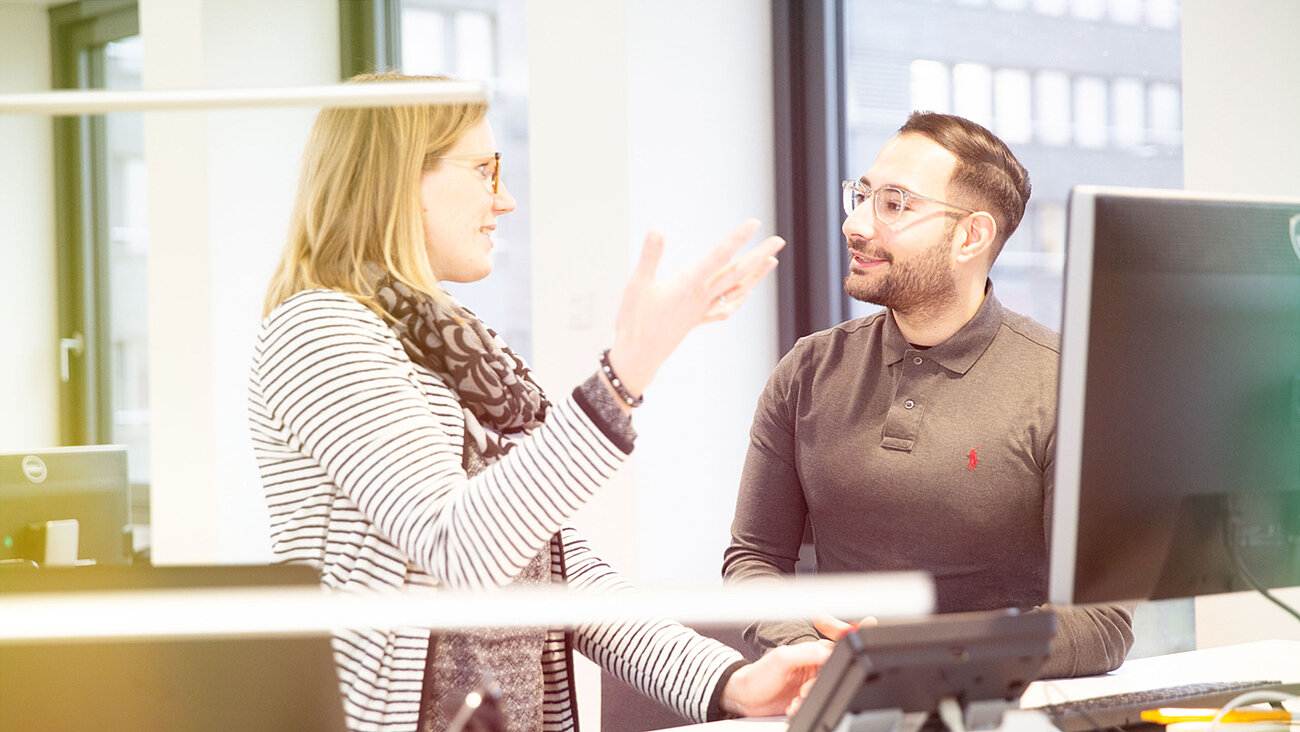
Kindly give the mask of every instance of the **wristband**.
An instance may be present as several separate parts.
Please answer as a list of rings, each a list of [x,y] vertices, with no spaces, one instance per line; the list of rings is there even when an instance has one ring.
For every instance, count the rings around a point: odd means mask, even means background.
[[[640,406],[643,401],[643,396],[635,397],[627,390],[622,381],[618,378],[609,362],[609,356],[610,350],[606,349],[600,356],[600,367],[605,376],[621,400],[630,407],[634,408]]]

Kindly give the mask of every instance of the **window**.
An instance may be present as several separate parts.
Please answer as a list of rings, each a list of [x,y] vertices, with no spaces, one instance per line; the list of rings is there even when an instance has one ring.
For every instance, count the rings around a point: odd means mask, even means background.
[[[954,100],[953,113],[989,127],[993,126],[992,111],[992,75],[988,66],[981,63],[962,62],[953,66],[953,94]]]
[[[1107,92],[1105,80],[1094,76],[1081,76],[1076,79],[1074,88],[1075,96],[1075,147],[1083,149],[1100,149],[1106,147],[1108,141],[1107,126]]]
[[[1028,143],[1032,140],[1033,128],[1031,78],[1027,71],[1020,69],[1000,69],[994,75],[994,132],[1010,145],[1018,145]]]
[[[927,109],[946,112],[951,110],[949,76],[948,68],[942,63],[935,61],[918,59],[911,63],[910,70],[911,107],[915,109]],[[860,105],[854,104],[855,108]]]
[[[1165,82],[1150,84],[1149,95],[1150,121],[1148,126],[1153,142],[1158,145],[1171,146],[1181,146],[1181,89],[1177,84]]]
[[[1040,143],[1055,146],[1069,145],[1071,138],[1071,115],[1070,79],[1064,72],[1053,70],[1038,71],[1035,80],[1035,137]]]
[[[488,117],[502,154],[502,179],[517,202],[517,211],[499,219],[493,254],[494,272],[486,280],[466,286],[449,283],[444,288],[474,311],[525,359],[531,354],[530,300],[531,294],[531,264],[529,244],[530,212],[527,119],[527,73],[524,0],[340,0],[344,51],[343,76],[379,69],[414,74],[439,74],[488,83],[491,103]]]
[[[845,262],[837,196],[840,179],[859,177],[913,109],[955,112],[987,125],[1006,140],[1030,173],[1034,191],[1024,219],[1000,255],[991,275],[1003,303],[1053,328],[1060,328],[1067,197],[1072,185],[1089,184],[1176,188],[1182,187],[1180,9],[1176,0],[773,0],[778,231],[807,245],[783,253],[778,275],[781,348],[789,349],[797,338],[876,309],[848,298],[842,292]],[[1191,648],[1189,601],[1143,604],[1138,616],[1167,618],[1140,634],[1134,657]]]
[[[1118,78],[1113,81],[1111,87],[1111,104],[1114,122],[1113,126],[1114,142],[1117,146],[1132,149],[1140,148],[1146,140],[1145,127],[1146,122],[1144,88],[1142,81],[1136,78]]]
[[[842,87],[853,91],[845,97],[843,177],[858,177],[914,108],[949,111],[988,126],[1008,142],[1029,171],[1034,189],[1025,220],[999,258],[992,275],[1000,298],[1012,308],[1059,329],[1065,202],[1070,186],[1083,183],[1181,188],[1182,181],[1179,106],[1180,42],[1176,7],[1163,0],[1050,0],[979,2],[964,0],[856,0],[843,4]],[[845,299],[839,316],[819,327],[876,309],[872,306]],[[894,77],[907,78],[906,94],[897,94]],[[827,260],[841,268],[843,258],[835,255]],[[843,245],[838,236],[829,245],[837,249]]]
[[[61,409],[61,439],[64,444],[126,444],[136,523],[147,523],[150,455],[148,385],[147,242],[142,118],[138,112],[56,118],[56,174],[59,217],[58,242],[62,378]],[[141,85],[141,48],[135,2],[76,2],[50,9],[55,88],[138,89]]]

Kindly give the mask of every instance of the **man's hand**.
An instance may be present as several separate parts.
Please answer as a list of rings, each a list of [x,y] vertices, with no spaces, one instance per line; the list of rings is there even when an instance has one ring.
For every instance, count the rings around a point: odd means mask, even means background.
[[[861,626],[869,626],[878,624],[876,618],[868,616],[855,625],[830,616],[820,616],[812,619],[813,626],[818,632],[827,638],[837,641],[846,634],[856,630]]]
[[[785,714],[805,687],[816,675],[829,656],[833,647],[831,642],[823,640],[806,642],[774,648],[755,662],[742,667],[733,673],[723,691],[721,706],[725,712],[745,716],[771,716]]]

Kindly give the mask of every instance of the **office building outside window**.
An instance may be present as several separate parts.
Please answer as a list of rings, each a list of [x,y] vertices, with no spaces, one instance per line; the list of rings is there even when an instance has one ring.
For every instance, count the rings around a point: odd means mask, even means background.
[[[446,288],[502,336],[511,348],[526,358],[531,355],[531,261],[529,245],[529,213],[530,209],[527,119],[527,69],[524,0],[401,0],[398,18],[400,42],[400,71],[411,74],[447,74],[468,81],[481,81],[490,84],[489,120],[501,152],[502,180],[517,202],[518,210],[499,219],[493,253],[494,271],[486,280],[468,285],[446,284]]]
[[[1182,181],[1179,6],[1177,0],[851,0],[845,4],[845,103],[848,177],[865,173],[876,153],[915,108],[959,114],[987,126],[1007,142],[1030,173],[1034,191],[1023,222],[1007,244],[991,273],[1000,298],[1009,306],[1055,328],[1060,327],[1065,230],[1065,201],[1073,184],[1098,184],[1180,188]],[[853,302],[849,306],[854,317],[873,311],[875,306]]]

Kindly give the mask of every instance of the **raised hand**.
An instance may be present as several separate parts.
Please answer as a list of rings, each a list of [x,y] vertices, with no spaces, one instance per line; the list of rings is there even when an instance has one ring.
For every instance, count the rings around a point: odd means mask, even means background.
[[[736,253],[759,228],[760,222],[750,218],[725,237],[722,242],[696,263],[664,281],[655,281],[655,275],[663,250],[663,237],[655,231],[648,235],[638,264],[625,290],[616,321],[615,343],[610,353],[610,364],[630,393],[640,396],[662,364],[690,330],[703,323],[724,320],[736,312],[755,286],[776,266],[775,253],[784,246],[785,241],[776,236],[768,237],[752,250],[736,258]]]

